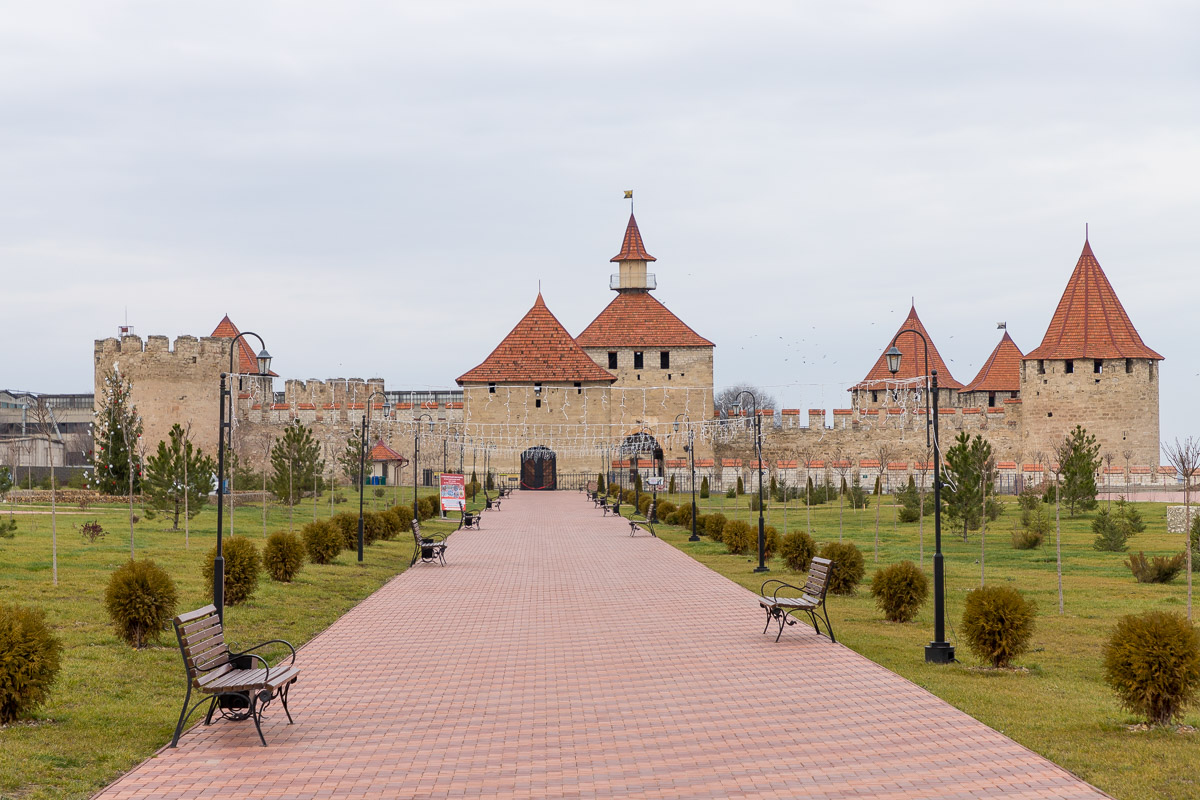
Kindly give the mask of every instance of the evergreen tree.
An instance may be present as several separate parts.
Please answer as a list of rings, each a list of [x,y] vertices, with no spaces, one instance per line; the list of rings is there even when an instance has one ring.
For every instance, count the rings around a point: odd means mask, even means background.
[[[320,446],[309,428],[303,425],[287,426],[284,434],[273,446],[271,452],[272,475],[269,482],[270,490],[276,497],[292,506],[304,495],[306,488],[313,486],[316,478],[324,469],[324,462],[320,457]]]
[[[358,485],[361,459],[361,438],[360,433],[356,428],[348,438],[345,447],[337,458],[337,464],[340,472],[349,482]]]
[[[668,494],[672,494],[672,495],[676,493],[676,487],[675,476],[673,473],[669,479]]]
[[[140,488],[141,464],[137,451],[137,441],[142,433],[142,422],[131,400],[131,383],[114,369],[105,376],[95,417],[93,432],[95,449],[92,454],[92,472],[89,487],[107,495],[128,495],[131,490],[130,476],[132,471],[132,490],[135,494]]]
[[[7,466],[0,465],[0,499],[4,498],[13,487],[14,483],[11,471]]]
[[[0,499],[3,499],[12,488],[14,484],[13,476],[8,467],[4,466],[0,466]],[[0,520],[0,538],[12,538],[15,533],[16,527],[12,505],[9,506],[10,513],[8,520]]]
[[[147,459],[143,491],[147,498],[147,509],[158,511],[169,511],[173,516],[172,530],[178,531],[180,515],[186,503],[188,518],[194,518],[207,501],[208,496],[215,488],[216,463],[199,448],[195,448],[182,427],[176,422],[168,433],[168,440],[159,442],[157,452]]]
[[[736,495],[744,495],[744,489],[743,478],[740,476],[738,476],[736,484]]]
[[[597,491],[600,494],[606,494],[606,488],[605,477],[603,472],[599,473],[598,472]]]
[[[945,452],[945,481],[942,491],[947,513],[952,521],[962,523],[964,542],[969,530],[980,528],[983,506],[983,491],[992,492],[991,470],[987,469],[992,455],[991,445],[978,433],[973,440],[965,430],[956,437],[954,446]]]
[[[710,489],[708,477],[706,476],[701,479],[702,481],[699,494],[700,498],[705,499],[709,498],[710,494]]]
[[[1074,516],[1077,510],[1090,510],[1095,508],[1097,491],[1095,476],[1101,463],[1100,446],[1093,435],[1089,435],[1082,426],[1078,425],[1065,439],[1063,445],[1063,455],[1059,470],[1062,477],[1062,501],[1067,504],[1070,516]]]

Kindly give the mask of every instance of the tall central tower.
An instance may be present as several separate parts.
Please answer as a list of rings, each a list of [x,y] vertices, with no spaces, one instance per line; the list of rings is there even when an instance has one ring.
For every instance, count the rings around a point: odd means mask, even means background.
[[[647,264],[657,260],[646,251],[635,217],[631,214],[620,253],[609,260],[619,264],[619,272],[610,277],[610,288],[619,292],[645,292],[656,288],[655,274],[647,272]]]

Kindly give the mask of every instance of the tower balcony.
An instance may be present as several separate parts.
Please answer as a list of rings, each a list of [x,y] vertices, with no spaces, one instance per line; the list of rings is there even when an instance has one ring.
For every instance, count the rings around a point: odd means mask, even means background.
[[[653,273],[634,271],[614,273],[610,277],[610,289],[614,290],[631,289],[639,289],[652,290],[656,289],[656,275]]]

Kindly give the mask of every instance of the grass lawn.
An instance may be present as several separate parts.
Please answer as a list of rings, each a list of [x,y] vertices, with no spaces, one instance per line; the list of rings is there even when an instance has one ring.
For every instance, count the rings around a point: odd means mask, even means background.
[[[1020,512],[1014,503],[1006,503],[1004,516],[989,525],[985,563],[987,583],[1013,585],[1038,604],[1038,620],[1032,650],[1017,661],[1024,671],[986,671],[962,641],[957,643],[957,665],[926,665],[923,648],[933,637],[932,597],[913,624],[887,623],[869,595],[869,582],[876,568],[906,559],[919,562],[918,523],[895,525],[891,498],[885,496],[880,518],[878,563],[874,560],[876,508],[843,511],[842,536],[863,550],[867,574],[855,597],[830,596],[828,604],[838,641],[914,682],[1118,798],[1200,798],[1200,732],[1131,731],[1128,726],[1139,721],[1121,708],[1102,678],[1102,648],[1119,616],[1151,608],[1186,611],[1186,575],[1167,585],[1137,584],[1124,563],[1126,555],[1092,550],[1091,512],[1070,519],[1063,510],[1062,538],[1065,608],[1059,615],[1053,527],[1046,543],[1034,551],[1018,551],[1011,547],[1011,532]],[[697,544],[687,541],[690,531],[663,525],[656,528],[661,538],[714,570],[756,592],[765,578],[804,580],[778,559],[769,562],[770,574],[754,574],[758,556],[729,556],[723,545],[705,537]],[[964,544],[960,531],[942,530],[947,582],[947,634],[953,644],[966,593],[981,584],[980,537],[976,530]],[[1166,533],[1165,504],[1138,504],[1148,529],[1130,539],[1130,551],[1161,555],[1179,553],[1183,546],[1183,535]],[[812,532],[818,543],[839,540],[839,514],[836,502],[812,508]],[[776,503],[768,508],[766,522],[781,531],[806,530],[806,509],[794,500],[786,509]],[[757,524],[744,497],[700,500],[700,513],[719,512]],[[924,569],[932,584],[933,520],[927,517],[924,527]],[[1184,722],[1200,728],[1200,710],[1192,709]],[[691,503],[689,494],[668,497],[678,504]],[[948,749],[966,745],[948,740]]]
[[[116,639],[102,602],[109,574],[130,557],[128,510],[120,506],[96,506],[82,514],[77,506],[58,507],[58,587],[51,580],[51,517],[47,514],[17,514],[18,529],[14,539],[0,539],[0,602],[41,608],[64,645],[63,666],[48,702],[28,720],[0,727],[0,798],[85,798],[169,742],[185,692],[183,666],[173,632],[165,631],[157,643],[138,652]],[[332,565],[307,564],[291,584],[276,583],[263,572],[256,592],[247,603],[226,608],[226,628],[235,648],[278,637],[302,645],[407,566],[413,550],[411,534],[367,547],[361,567],[353,550],[344,551]],[[215,544],[216,512],[210,505],[191,521],[190,547],[184,548],[184,531],[172,532],[169,518],[143,519],[134,526],[134,547],[138,558],[150,557],[170,573],[178,589],[180,613],[211,602],[211,586],[202,579],[202,568]],[[238,506],[234,516],[234,534],[245,534],[262,547],[262,506]],[[97,519],[108,532],[101,541],[87,544],[72,526]],[[267,533],[289,528],[287,507],[267,505]],[[294,508],[294,529],[313,519],[312,501]],[[358,494],[341,490],[349,501],[334,507],[334,512],[357,511]],[[433,520],[423,523],[430,532],[452,530],[458,522]],[[368,507],[393,503],[390,487],[382,501],[367,493]],[[327,495],[315,512],[326,517],[331,511]],[[411,503],[411,488],[399,491],[399,503]]]

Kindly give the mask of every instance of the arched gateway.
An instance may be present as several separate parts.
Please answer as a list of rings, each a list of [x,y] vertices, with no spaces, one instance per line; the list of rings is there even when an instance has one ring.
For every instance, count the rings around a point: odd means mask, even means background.
[[[555,490],[557,485],[556,465],[557,461],[555,452],[546,446],[539,445],[525,450],[521,456],[521,473],[520,488],[527,490]]]

